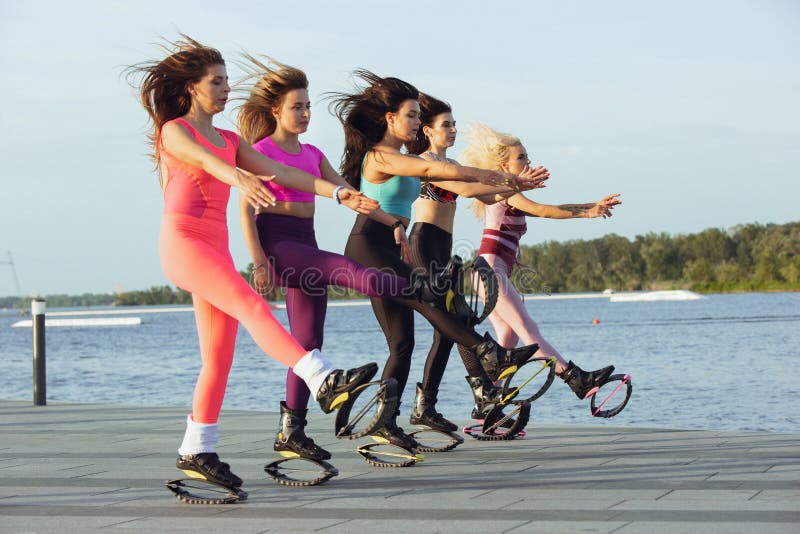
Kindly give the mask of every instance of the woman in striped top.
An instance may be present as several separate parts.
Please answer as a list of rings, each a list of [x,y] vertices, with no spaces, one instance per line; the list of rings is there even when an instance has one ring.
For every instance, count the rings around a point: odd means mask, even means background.
[[[520,194],[516,194],[503,201],[488,206],[476,198],[473,205],[477,214],[484,218],[484,228],[479,252],[494,269],[499,285],[499,295],[497,303],[489,319],[496,333],[498,342],[503,346],[513,346],[520,340],[526,344],[536,343],[539,347],[535,357],[553,357],[557,359],[556,372],[580,399],[586,398],[612,374],[614,367],[610,366],[594,371],[584,371],[572,361],[567,362],[555,348],[542,336],[536,323],[525,308],[522,298],[509,280],[515,265],[520,241],[527,229],[526,216],[558,219],[581,218],[606,218],[612,216],[612,209],[621,203],[618,194],[609,195],[595,203],[551,205],[537,203]],[[502,170],[523,176],[531,172],[531,162],[525,149],[518,137],[498,132],[484,125],[473,126],[468,136],[468,145],[461,155],[462,163],[483,168]]]

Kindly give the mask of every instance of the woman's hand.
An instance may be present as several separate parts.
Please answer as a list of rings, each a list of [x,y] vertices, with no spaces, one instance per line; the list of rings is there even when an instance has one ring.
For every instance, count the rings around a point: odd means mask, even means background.
[[[613,194],[605,197],[600,201],[594,204],[587,212],[587,218],[593,218],[598,217],[607,218],[613,216],[611,210],[622,202],[619,199],[620,194]]]
[[[405,230],[405,227],[401,225],[397,225],[394,229],[394,236],[396,244],[400,245],[401,251],[401,259],[406,263],[410,264],[411,260],[410,247]]]
[[[233,178],[235,186],[241,193],[252,207],[256,209],[262,206],[275,206],[275,196],[262,182],[274,180],[275,176],[260,176],[236,167]]]
[[[363,195],[363,193],[352,189],[339,189],[338,194],[340,202],[347,207],[358,213],[367,215],[381,206],[377,201]]]
[[[251,283],[253,287],[262,297],[266,298],[272,291],[274,287],[275,274],[271,262],[267,261],[254,267],[251,276]]]
[[[547,187],[544,183],[549,177],[550,175],[548,170],[542,166],[538,166],[534,168],[526,165],[522,172],[517,176],[517,184],[519,188],[519,191],[524,191]]]
[[[502,186],[512,188],[516,185],[516,176],[506,172],[494,170],[477,169],[475,176],[481,184],[495,186]]]

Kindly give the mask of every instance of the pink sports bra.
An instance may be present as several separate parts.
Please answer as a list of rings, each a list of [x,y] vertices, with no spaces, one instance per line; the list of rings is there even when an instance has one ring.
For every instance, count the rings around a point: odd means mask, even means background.
[[[301,151],[297,154],[292,154],[285,151],[281,148],[268,136],[253,145],[253,148],[276,162],[302,170],[321,179],[320,166],[324,156],[320,150],[311,144],[301,144]],[[284,187],[272,182],[265,182],[266,187],[272,191],[278,201],[293,202],[314,202],[314,194]]]
[[[230,186],[202,169],[188,164],[169,154],[162,146],[160,151],[162,171],[165,180],[164,195],[164,213],[176,213],[226,222],[226,214],[230,191]],[[217,129],[225,141],[225,146],[221,148],[214,145],[183,118],[176,118],[175,122],[186,128],[195,140],[231,166],[236,166],[236,157],[240,137],[234,132]]]

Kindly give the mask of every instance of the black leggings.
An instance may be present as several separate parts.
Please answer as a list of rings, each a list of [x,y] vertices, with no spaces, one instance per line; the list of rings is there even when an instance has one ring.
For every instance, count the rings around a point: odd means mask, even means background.
[[[389,356],[383,371],[382,379],[391,377],[396,378],[401,395],[408,378],[414,344],[414,323],[413,310],[419,311],[436,330],[440,330],[444,335],[467,347],[473,347],[485,340],[473,330],[465,328],[454,316],[428,304],[411,297],[390,297],[384,298],[372,297],[371,302],[373,310],[384,333],[389,347]],[[345,255],[366,266],[390,271],[394,274],[410,279],[412,270],[411,266],[403,262],[400,256],[400,247],[395,242],[392,228],[360,214],[356,220],[346,245]],[[471,352],[462,357],[469,376],[481,376],[484,372],[477,357]]]
[[[445,267],[451,256],[452,248],[452,234],[433,224],[417,222],[413,225],[409,237],[412,264],[415,270],[423,270],[426,274],[431,275],[441,271]],[[452,349],[455,343],[451,338],[445,336],[438,330],[434,330],[433,341],[425,363],[422,385],[427,391],[438,391]]]

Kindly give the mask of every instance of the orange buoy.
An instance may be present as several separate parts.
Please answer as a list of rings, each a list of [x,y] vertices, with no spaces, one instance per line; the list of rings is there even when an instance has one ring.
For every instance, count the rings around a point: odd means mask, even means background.
[[[596,325],[600,324],[600,320],[596,318],[594,319],[592,320],[594,321],[592,321],[594,325]]]

